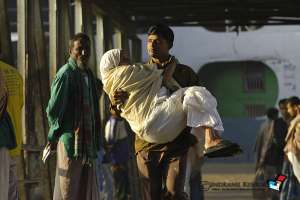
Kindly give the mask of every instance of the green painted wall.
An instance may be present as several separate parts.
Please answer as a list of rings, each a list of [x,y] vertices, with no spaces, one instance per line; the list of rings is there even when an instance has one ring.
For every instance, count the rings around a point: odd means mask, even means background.
[[[258,62],[247,62],[247,65],[260,65],[265,68],[264,75],[265,87],[264,91],[254,92],[245,92],[243,81],[244,71],[246,66],[246,62],[219,62],[217,63],[211,63],[206,65],[201,68],[198,74],[200,79],[201,85],[207,87],[211,92],[218,100],[218,110],[222,117],[235,118],[247,117],[247,113],[245,107],[246,104],[264,104],[266,108],[274,106],[276,103],[278,92],[278,86],[277,79],[273,71],[268,67],[262,63]]]

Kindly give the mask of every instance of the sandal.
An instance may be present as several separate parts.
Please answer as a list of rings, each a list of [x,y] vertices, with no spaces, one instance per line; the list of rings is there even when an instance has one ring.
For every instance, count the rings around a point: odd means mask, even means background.
[[[240,154],[243,152],[239,145],[228,140],[222,140],[220,143],[214,146],[207,148],[204,153],[204,156],[211,158],[222,157],[228,157],[233,156],[239,154]]]

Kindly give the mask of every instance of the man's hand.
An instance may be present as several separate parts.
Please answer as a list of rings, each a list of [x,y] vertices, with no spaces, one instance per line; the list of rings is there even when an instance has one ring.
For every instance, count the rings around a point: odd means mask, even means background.
[[[51,151],[56,151],[57,147],[57,142],[52,142],[48,141],[46,145],[46,146],[50,146]]]
[[[121,105],[125,103],[129,96],[129,93],[121,89],[119,89],[115,91],[113,97],[113,99],[111,103],[114,105]]]

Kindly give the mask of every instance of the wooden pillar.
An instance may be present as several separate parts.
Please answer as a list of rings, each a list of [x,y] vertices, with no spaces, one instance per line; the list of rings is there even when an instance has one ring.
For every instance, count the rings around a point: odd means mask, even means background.
[[[122,33],[121,43],[122,45],[121,44],[122,49],[124,49],[128,51],[129,55],[129,57],[131,57],[131,53],[129,45],[129,38],[127,34],[128,33]]]
[[[141,42],[141,40],[135,36],[135,37],[132,38],[132,55],[133,53],[132,57],[134,62],[141,62],[141,50],[142,52],[141,45],[142,47]]]
[[[91,42],[90,47],[91,48],[90,55],[89,63],[88,64],[90,68],[91,68],[95,75],[97,74],[96,49],[96,43],[95,39],[96,33],[94,29],[93,28],[93,23],[96,23],[96,18],[91,11],[92,9],[92,4],[90,0],[84,0],[86,1],[82,1],[82,12],[83,20],[82,18],[83,26],[83,32],[89,36]]]
[[[104,53],[104,34],[103,17],[101,15],[97,15],[96,18],[96,41],[95,39],[96,47],[96,51],[98,54],[96,55],[97,65],[97,77],[100,77],[100,72],[99,67],[101,58]]]
[[[69,41],[71,34],[70,11],[70,0],[50,0],[49,3],[49,52],[50,74],[50,82],[51,82],[56,73],[61,66],[66,63],[67,59],[69,55]]]
[[[83,31],[83,20],[82,5],[82,1],[80,0],[74,0],[75,6],[75,34]]]
[[[27,199],[32,199],[37,198],[37,195],[43,196],[44,199],[51,199],[52,188],[51,187],[51,178],[40,161],[40,151],[38,149],[45,144],[48,131],[45,109],[49,98],[49,73],[44,38],[44,34],[42,24],[42,20],[40,4],[40,0],[25,0],[23,1],[17,1],[18,25],[18,65],[24,80],[24,88],[25,100],[23,116],[23,141],[24,167],[26,195]]]
[[[105,51],[109,50],[113,48],[113,26],[112,21],[109,17],[105,16],[104,19],[104,46]]]
[[[0,60],[2,60],[7,63],[13,66],[16,64],[14,62],[13,64],[12,50],[11,39],[11,35],[7,10],[6,0],[0,0],[0,27],[1,31],[0,38]]]
[[[49,1],[49,67],[50,65],[49,71],[49,75],[50,83],[51,83],[57,71],[59,61],[58,50],[59,52],[58,44],[57,39],[58,41],[58,16],[57,18],[58,12],[58,4],[57,0],[51,0],[53,1]]]
[[[23,98],[24,105],[26,105],[27,104],[26,97],[27,94],[25,89],[27,86],[27,57],[26,46],[27,46],[26,42],[27,10],[27,1],[17,1],[17,22],[18,20],[17,27],[18,32],[17,55],[17,63],[18,69],[23,79]],[[27,133],[26,129],[25,116],[26,107],[27,106],[23,106],[22,111],[22,143],[27,140]],[[22,170],[23,168],[21,180],[24,181],[26,172],[25,165],[24,152],[22,149],[21,154],[22,166]],[[20,199],[25,199],[25,197],[24,184],[20,187],[22,188],[20,192]]]
[[[114,43],[113,48],[116,48],[121,49],[122,47],[122,34],[120,30],[116,28],[114,30],[114,36],[113,34],[114,39]]]

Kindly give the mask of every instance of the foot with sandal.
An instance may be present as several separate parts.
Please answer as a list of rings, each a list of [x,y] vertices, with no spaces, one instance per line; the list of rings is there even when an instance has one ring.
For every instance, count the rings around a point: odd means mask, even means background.
[[[199,139],[199,134],[203,134],[203,130],[204,131],[205,137],[205,145],[204,156],[210,158],[224,157],[228,157],[240,154],[243,152],[239,145],[236,143],[232,142],[228,140],[222,139],[218,131],[216,131],[210,127],[201,127],[197,128],[194,128],[193,134]]]

